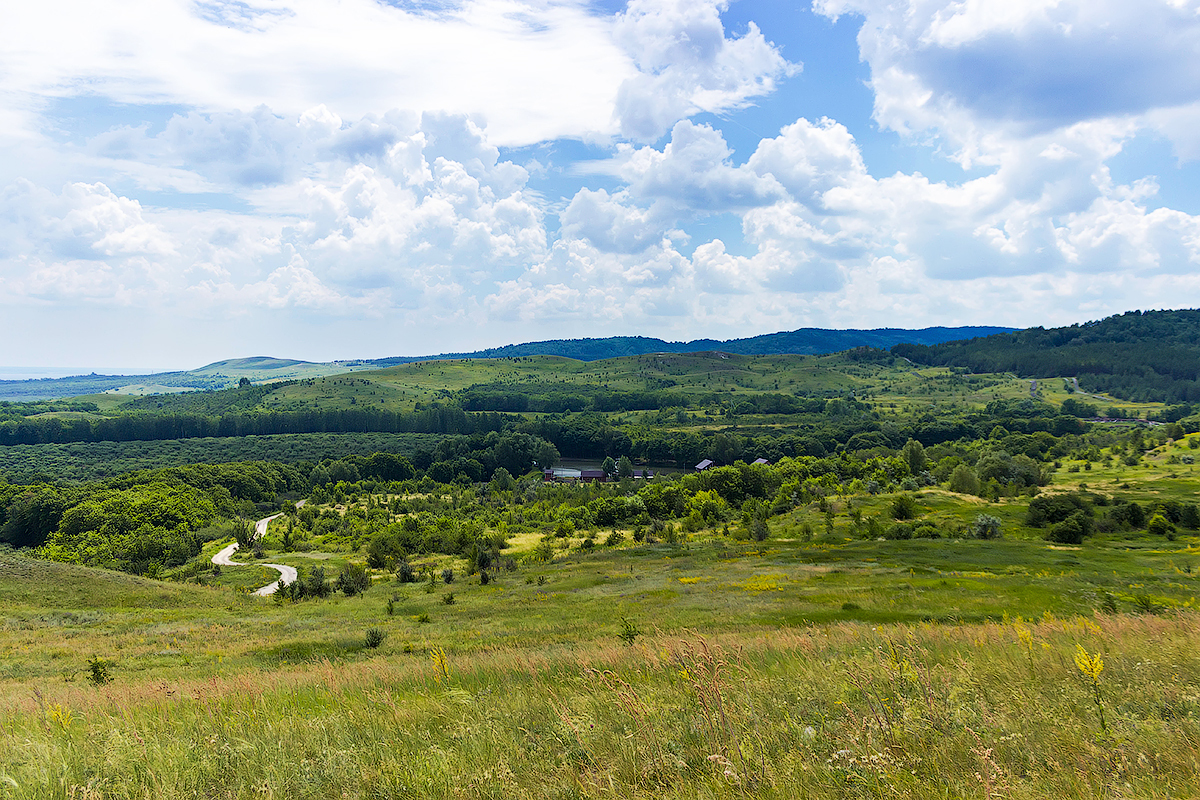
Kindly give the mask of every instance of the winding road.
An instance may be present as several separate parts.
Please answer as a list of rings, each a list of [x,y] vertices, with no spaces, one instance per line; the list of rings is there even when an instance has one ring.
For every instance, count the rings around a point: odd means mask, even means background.
[[[279,580],[257,589],[252,593],[258,596],[270,596],[276,592],[281,581],[284,585],[289,585],[297,580],[298,576],[296,568],[282,564],[266,563],[257,566],[265,566],[276,570],[281,573]],[[231,557],[239,548],[238,542],[234,542],[221,550],[212,557],[212,563],[222,566],[238,567],[243,566],[256,566],[232,561]],[[263,538],[271,521],[283,515],[282,512],[259,520],[255,524],[254,540]],[[306,502],[302,500],[296,504],[298,508]]]

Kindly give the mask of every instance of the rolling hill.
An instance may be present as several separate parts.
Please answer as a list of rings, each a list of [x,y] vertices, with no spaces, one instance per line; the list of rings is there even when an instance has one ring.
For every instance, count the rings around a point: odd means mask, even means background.
[[[33,401],[114,392],[125,394],[154,394],[224,388],[237,384],[243,377],[255,383],[313,378],[425,361],[452,359],[478,359],[550,355],[588,361],[654,353],[682,353],[717,351],[745,355],[804,354],[819,355],[865,346],[885,349],[904,342],[925,345],[1013,331],[1009,328],[975,326],[951,328],[847,330],[808,328],[741,339],[722,340],[704,339],[676,343],[650,337],[615,337],[553,340],[511,345],[472,352],[325,362],[312,362],[263,356],[222,360],[193,370],[133,376],[95,374],[48,379],[0,381],[0,400]]]

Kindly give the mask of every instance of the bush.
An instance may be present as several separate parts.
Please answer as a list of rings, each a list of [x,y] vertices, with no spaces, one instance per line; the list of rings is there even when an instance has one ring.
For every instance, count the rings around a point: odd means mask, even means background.
[[[355,596],[364,592],[369,588],[371,580],[366,567],[358,564],[350,563],[339,574],[334,587],[335,591],[340,591],[349,597]]]
[[[385,639],[385,635],[383,631],[377,628],[371,628],[366,632],[364,644],[368,648],[373,649],[379,647]]]
[[[904,523],[895,523],[888,527],[884,534],[885,538],[891,540],[907,540],[913,538],[913,531],[912,526]]]
[[[396,580],[400,583],[413,583],[417,582],[417,575],[411,564],[406,561],[402,561],[397,564],[396,573]]]
[[[1158,536],[1164,536],[1170,538],[1174,537],[1176,530],[1175,525],[1168,520],[1162,513],[1155,513],[1151,518],[1147,526],[1148,533]]]
[[[761,519],[756,519],[752,522],[750,530],[751,536],[756,542],[763,542],[769,537],[770,533],[767,523]]]
[[[443,604],[448,605],[454,605],[456,601],[454,593],[450,592],[442,595],[442,600]]]
[[[1048,540],[1066,544],[1080,544],[1086,536],[1092,532],[1092,519],[1081,511],[1077,511],[1065,520],[1052,526],[1047,535]]]
[[[88,660],[88,680],[95,686],[100,686],[111,682],[112,678],[111,672],[112,662],[102,658],[94,657]]]
[[[1092,508],[1087,496],[1074,492],[1038,497],[1031,500],[1026,516],[1026,524],[1032,527],[1041,527],[1062,522],[1077,512],[1081,512],[1090,517],[1092,513]]]
[[[893,519],[900,520],[908,520],[915,519],[920,513],[920,508],[916,500],[912,495],[903,494],[895,497],[892,501],[890,507],[890,513]]]
[[[489,573],[483,570],[480,574],[480,585],[488,585],[490,581]]]
[[[624,536],[620,532],[613,530],[606,538],[604,544],[607,547],[613,547],[619,545],[624,540]]]
[[[1000,519],[994,516],[985,514],[980,514],[974,520],[971,527],[971,534],[973,538],[987,540],[996,539],[1001,538],[1002,534],[1001,526],[1002,524]]]
[[[442,579],[445,584],[451,584],[454,579],[454,573],[452,568],[446,568],[442,570],[441,575]]]

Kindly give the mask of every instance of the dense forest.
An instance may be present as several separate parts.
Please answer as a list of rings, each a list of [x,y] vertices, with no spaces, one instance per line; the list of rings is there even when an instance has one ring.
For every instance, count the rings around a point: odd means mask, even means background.
[[[435,404],[422,410],[404,413],[378,409],[307,410],[286,412],[262,411],[213,414],[160,411],[108,417],[26,417],[0,422],[0,446],[71,443],[75,442],[172,440],[205,437],[231,437],[310,433],[374,432],[397,433],[467,433],[502,429],[506,421],[501,414],[468,414],[456,405]]]
[[[1126,400],[1182,403],[1200,401],[1200,310],[1171,311],[1134,311],[1079,325],[1052,329],[1036,328],[973,339],[932,345],[901,343],[891,348],[891,352],[919,364],[963,367],[975,372],[1011,372],[1023,377],[1077,376],[1081,390],[1107,393]]]

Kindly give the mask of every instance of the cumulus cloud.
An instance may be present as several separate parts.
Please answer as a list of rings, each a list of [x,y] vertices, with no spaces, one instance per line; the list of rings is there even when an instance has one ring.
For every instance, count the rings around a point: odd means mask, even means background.
[[[966,162],[981,156],[988,161],[990,144],[1007,136],[1037,134],[1089,120],[1136,115],[1193,104],[1200,99],[1200,64],[1195,55],[1200,44],[1200,5],[1194,0],[1149,0],[1140,4],[1113,0],[1021,0],[1001,4],[979,0],[920,0],[899,4],[876,0],[815,0],[814,9],[830,17],[853,13],[865,18],[859,36],[860,55],[870,64],[877,121],[906,135],[934,132],[946,139]]]
[[[780,78],[795,73],[800,68],[786,61],[775,46],[768,42],[753,22],[742,36],[728,39],[719,15],[729,5],[723,0],[631,0],[616,22],[615,39],[633,59],[639,71],[621,84],[615,110],[623,136],[638,140],[656,140],[677,121],[702,111],[719,112],[742,107],[752,99],[771,92]]]
[[[100,184],[69,184],[58,194],[23,180],[6,188],[0,198],[1,269],[6,268],[10,297],[47,292],[56,275],[64,285],[83,287],[97,300],[136,296],[147,302],[194,304],[206,308],[297,307],[332,313],[382,313],[388,308],[450,302],[544,257],[547,249],[542,209],[525,194],[525,169],[502,159],[479,127],[462,117],[429,114],[425,119],[370,119],[347,128],[321,112],[288,121],[261,110],[219,118],[176,117],[152,143],[160,160],[190,164],[208,180],[238,183],[246,166],[266,161],[291,180],[253,192],[258,214],[153,210]],[[383,140],[370,154],[347,160],[335,155],[346,141]],[[212,152],[209,161],[178,153]],[[247,143],[242,149],[224,146],[229,138]],[[307,165],[304,153],[320,155]],[[36,261],[36,281],[29,268]]]

